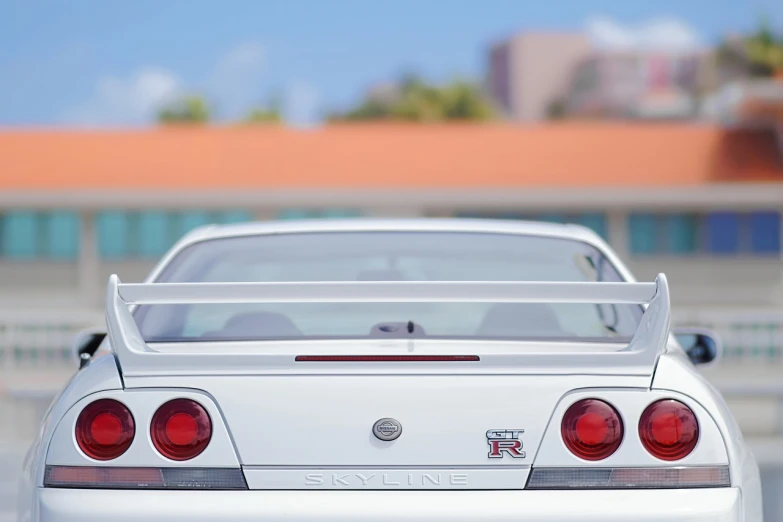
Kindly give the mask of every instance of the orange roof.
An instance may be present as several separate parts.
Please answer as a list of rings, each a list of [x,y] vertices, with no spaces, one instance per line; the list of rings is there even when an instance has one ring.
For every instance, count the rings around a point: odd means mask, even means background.
[[[455,125],[359,124],[334,125],[312,130],[299,130],[280,127],[229,127],[161,128],[137,131],[0,131],[0,190],[121,189],[257,189],[314,187],[335,188],[414,188],[636,186],[682,186],[735,181],[783,181],[783,166],[774,136],[762,131],[730,131],[707,125],[655,123],[556,123],[526,126],[461,124]]]

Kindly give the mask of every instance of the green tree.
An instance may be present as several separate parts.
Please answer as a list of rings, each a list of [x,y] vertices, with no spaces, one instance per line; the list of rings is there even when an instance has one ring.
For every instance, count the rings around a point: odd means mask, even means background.
[[[431,85],[412,75],[406,75],[398,84],[395,94],[390,97],[367,96],[357,107],[342,114],[332,114],[329,120],[346,121],[388,120],[427,122],[433,122],[457,120],[472,121],[482,121],[494,118],[494,110],[479,88],[467,82],[458,81],[442,86]]]
[[[331,115],[329,119],[336,120],[358,121],[387,119],[391,117],[391,106],[381,102],[373,100],[366,100],[358,107],[343,114],[337,113]]]
[[[260,105],[251,109],[244,119],[244,123],[253,124],[266,124],[279,123],[283,121],[281,113],[281,108],[282,104],[279,96],[273,96],[269,102],[265,105]]]
[[[396,119],[412,121],[429,122],[441,121],[447,118],[447,97],[444,89],[432,86],[416,81],[411,81],[402,86],[400,98],[394,104],[391,109],[391,116]]]
[[[190,95],[183,97],[162,109],[158,115],[159,122],[166,124],[171,123],[180,123],[199,124],[208,122],[210,119],[210,113],[209,108],[206,102],[202,97],[195,95]]]
[[[762,20],[759,29],[753,34],[738,39],[724,41],[718,49],[717,56],[719,63],[737,70],[741,70],[752,76],[769,77],[783,70],[783,35],[775,34],[766,20]]]
[[[246,123],[253,124],[257,124],[280,123],[282,120],[281,114],[277,111],[261,107],[258,107],[250,110],[244,121]]]
[[[494,111],[491,105],[478,88],[468,83],[459,81],[446,87],[443,91],[445,110],[445,118],[451,120],[461,120],[480,121],[492,119],[494,116]]]
[[[774,34],[767,21],[763,21],[758,31],[746,39],[744,46],[749,60],[770,75],[783,70],[783,36]]]

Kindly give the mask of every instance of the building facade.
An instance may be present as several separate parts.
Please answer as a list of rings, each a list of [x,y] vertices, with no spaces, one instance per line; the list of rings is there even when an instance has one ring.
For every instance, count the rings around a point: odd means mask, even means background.
[[[477,217],[581,223],[604,237],[641,280],[652,280],[659,271],[669,276],[677,322],[715,327],[725,339],[728,357],[783,363],[783,164],[775,136],[762,129],[732,129],[690,124],[573,124],[535,126],[341,125],[306,131],[282,129],[167,129],[138,132],[77,133],[28,132],[0,133],[0,306],[0,348],[21,358],[58,344],[64,351],[74,330],[101,323],[105,283],[112,272],[128,282],[141,281],[164,252],[187,231],[206,224],[275,219],[366,217]]]
[[[718,68],[715,52],[709,50],[686,52],[639,50],[610,51],[594,49],[587,36],[579,33],[532,33],[519,34],[493,45],[488,54],[488,93],[506,116],[515,121],[529,122],[546,120],[549,116],[684,119],[697,117],[704,92],[718,88],[725,68]]]
[[[569,83],[563,96],[566,115],[588,117],[694,119],[699,113],[701,96],[706,88],[710,69],[715,64],[711,53],[604,52],[595,52],[579,62],[572,70]]]
[[[520,122],[533,122],[546,119],[553,103],[567,87],[572,70],[580,60],[589,55],[591,47],[586,36],[572,33],[540,33],[532,32],[516,35],[492,46],[489,52],[487,86],[489,94],[504,114],[512,120]]]

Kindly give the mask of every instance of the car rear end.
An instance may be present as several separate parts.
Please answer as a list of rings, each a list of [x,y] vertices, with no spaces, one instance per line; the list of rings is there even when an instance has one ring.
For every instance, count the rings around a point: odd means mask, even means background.
[[[732,470],[723,434],[711,415],[694,399],[679,392],[650,389],[657,358],[665,351],[669,332],[669,295],[663,276],[654,283],[345,283],[169,284],[123,285],[113,277],[108,288],[107,321],[111,343],[122,372],[123,388],[87,395],[66,412],[54,430],[38,480],[33,521],[273,521],[346,520],[629,521],[745,521],[741,485]],[[127,306],[193,303],[275,302],[466,302],[649,303],[632,340],[622,343],[543,341],[454,340],[415,338],[416,327],[388,338],[363,340],[150,342],[140,331]]]
[[[371,375],[284,378],[278,379],[247,377],[240,387],[212,385],[209,378],[193,384],[215,391],[214,395],[186,388],[138,387],[87,398],[62,419],[49,450],[43,486],[36,491],[39,521],[69,521],[368,520],[445,520],[628,521],[725,521],[743,520],[741,489],[732,483],[721,435],[707,412],[689,398],[669,392],[652,392],[625,378],[584,379],[585,389],[563,392],[569,386],[563,377],[492,376],[494,383],[483,376],[437,377],[422,375],[407,377],[378,376]],[[92,435],[84,435],[79,413],[108,400],[134,411],[135,433],[116,437],[108,421],[93,421]],[[121,456],[95,462],[84,450],[96,441],[125,440],[129,436],[134,440]],[[401,424],[402,432],[395,441],[381,441],[371,432],[375,422],[388,414]],[[672,410],[682,417],[683,436],[677,439]],[[691,450],[695,421],[698,425],[698,445]],[[654,450],[644,444],[647,437],[657,442]],[[196,454],[206,437],[208,443],[201,453]],[[649,425],[640,421],[652,415]],[[114,451],[110,443],[103,454]],[[663,406],[667,413],[654,413]]]

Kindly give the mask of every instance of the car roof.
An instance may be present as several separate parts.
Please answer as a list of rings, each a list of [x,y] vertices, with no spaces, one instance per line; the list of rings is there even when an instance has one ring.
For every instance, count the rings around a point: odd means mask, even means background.
[[[269,234],[320,232],[369,232],[378,231],[449,232],[506,233],[571,239],[598,245],[603,245],[601,238],[589,228],[574,224],[561,224],[531,221],[514,220],[446,218],[377,219],[368,218],[354,219],[314,219],[253,222],[238,224],[205,226],[195,229],[181,239],[178,247],[213,239]]]

